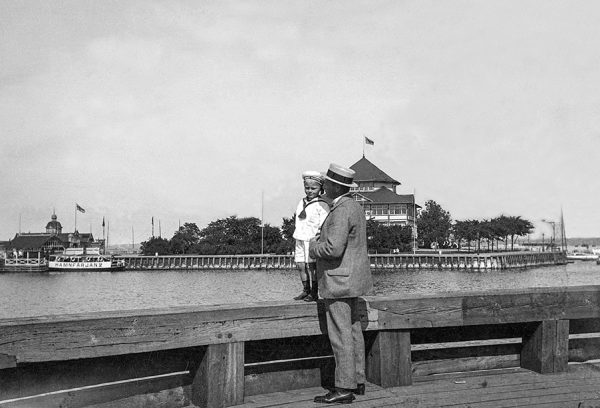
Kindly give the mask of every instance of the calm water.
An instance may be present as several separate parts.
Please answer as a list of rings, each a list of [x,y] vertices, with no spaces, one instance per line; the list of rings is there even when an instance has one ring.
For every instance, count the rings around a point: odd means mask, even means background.
[[[148,272],[75,272],[0,274],[0,318],[46,315],[96,311],[119,310],[159,307],[234,303],[292,299],[301,290],[297,271],[200,271],[190,272],[165,270]],[[387,295],[494,289],[557,286],[600,285],[600,266],[593,262],[577,262],[569,265],[519,270],[481,272],[426,270],[374,271],[375,285],[373,295]]]

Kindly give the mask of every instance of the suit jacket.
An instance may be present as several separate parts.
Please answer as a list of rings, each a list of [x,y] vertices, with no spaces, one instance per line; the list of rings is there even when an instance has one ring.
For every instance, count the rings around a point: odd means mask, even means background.
[[[319,293],[322,298],[329,299],[355,297],[364,295],[372,289],[372,279],[367,249],[366,224],[365,215],[361,206],[351,197],[344,195],[333,205],[329,214],[321,227],[321,233],[317,240],[312,240],[309,249],[310,257],[317,260],[317,274]]]

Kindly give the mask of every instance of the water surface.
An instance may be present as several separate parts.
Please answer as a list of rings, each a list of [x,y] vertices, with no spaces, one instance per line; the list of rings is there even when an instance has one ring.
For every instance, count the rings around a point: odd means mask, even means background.
[[[200,271],[180,271],[156,270],[151,271],[99,272],[4,273],[0,274],[0,318],[20,317],[98,311],[137,309],[160,307],[239,303],[290,299],[301,291],[301,287],[297,271],[270,270]],[[407,270],[385,270],[373,271],[375,284],[372,295],[429,294],[440,292],[558,286],[600,285],[600,266],[593,262],[577,262],[568,265],[516,270],[493,271]]]

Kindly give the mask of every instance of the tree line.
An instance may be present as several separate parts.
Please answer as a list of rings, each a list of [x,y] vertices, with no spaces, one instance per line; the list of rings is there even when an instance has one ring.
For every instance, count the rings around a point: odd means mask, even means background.
[[[425,203],[425,208],[419,215],[417,219],[417,234],[419,238],[419,246],[429,248],[453,248],[460,249],[465,245],[470,251],[473,243],[477,251],[481,250],[483,243],[487,251],[502,250],[508,250],[510,245],[510,250],[514,250],[514,244],[517,237],[529,235],[534,229],[533,223],[519,216],[513,216],[501,215],[495,218],[478,220],[472,219],[452,221],[450,213],[445,210],[435,201],[431,200]],[[502,241],[503,248],[499,247]]]
[[[426,201],[424,208],[417,217],[416,238],[412,227],[399,225],[386,225],[371,219],[367,220],[368,251],[372,253],[400,253],[412,251],[414,244],[423,248],[452,248],[461,249],[464,245],[470,250],[474,242],[478,251],[483,247],[488,250],[500,250],[500,242],[504,242],[504,249],[507,250],[509,242],[512,250],[516,238],[530,233],[534,226],[528,221],[520,217],[502,215],[493,219],[452,221],[450,213],[434,201]],[[294,219],[283,217],[281,226],[261,225],[259,218],[231,216],[211,222],[202,230],[194,223],[183,223],[170,239],[159,237],[151,237],[141,244],[142,255],[182,255],[187,254],[210,255],[237,255],[262,253],[279,254],[289,254],[294,252]]]

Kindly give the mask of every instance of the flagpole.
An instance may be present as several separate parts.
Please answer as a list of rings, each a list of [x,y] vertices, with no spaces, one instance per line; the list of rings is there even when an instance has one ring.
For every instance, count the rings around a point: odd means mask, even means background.
[[[363,149],[362,155],[364,159],[365,156],[365,149],[366,141],[366,137],[363,133],[363,146],[362,151]]]
[[[77,231],[77,205],[76,203],[75,214],[75,231]]]
[[[413,192],[413,254],[417,253],[416,252],[416,242],[417,238],[416,223],[416,190],[414,187]]]

